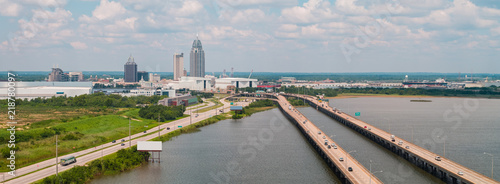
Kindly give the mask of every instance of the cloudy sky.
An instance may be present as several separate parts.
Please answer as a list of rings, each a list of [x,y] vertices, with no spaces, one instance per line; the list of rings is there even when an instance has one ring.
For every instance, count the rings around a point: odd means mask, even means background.
[[[64,71],[121,71],[130,54],[134,56],[140,70],[155,72],[172,72],[173,53],[183,52],[186,67],[189,71],[189,50],[198,33],[206,54],[206,70],[210,72],[233,68],[240,73],[252,70],[259,72],[468,72],[500,73],[500,1],[496,0],[300,0],[128,0],[121,1],[98,0],[0,0],[0,56],[1,70],[36,71],[47,71],[57,63]]]

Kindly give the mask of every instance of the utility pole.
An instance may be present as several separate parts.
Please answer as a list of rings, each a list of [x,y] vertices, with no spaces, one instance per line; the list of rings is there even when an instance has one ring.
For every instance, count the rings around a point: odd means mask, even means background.
[[[56,133],[56,183],[58,180],[58,136]]]
[[[129,148],[131,148],[131,121],[129,117]]]
[[[445,151],[446,141],[445,143],[446,139],[444,139],[443,152],[443,157],[447,157],[445,155]]]
[[[492,154],[484,152],[484,154],[490,156],[492,160],[491,161],[492,165],[491,170],[491,177],[493,180],[493,175],[494,161],[494,156]]]
[[[158,131],[158,137],[160,140],[160,129],[161,131],[160,124],[161,126],[160,121],[160,114],[158,114],[158,124],[159,122]]]

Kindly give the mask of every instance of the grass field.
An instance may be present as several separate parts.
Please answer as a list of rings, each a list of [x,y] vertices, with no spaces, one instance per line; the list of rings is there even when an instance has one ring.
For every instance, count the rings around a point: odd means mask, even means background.
[[[77,118],[81,116],[96,116],[108,114],[118,113],[121,109],[113,108],[108,108],[90,107],[86,108],[78,107],[63,107],[41,106],[26,106],[20,105],[16,107],[16,120],[18,123],[18,125],[25,125],[32,124],[38,122],[47,120],[62,121],[69,121],[74,118]],[[8,121],[7,114],[7,107],[5,107],[0,109],[0,122],[3,126]]]
[[[157,126],[158,124],[156,121],[139,118],[138,113],[139,109],[131,109],[117,114],[109,115],[103,115],[95,117],[92,115],[86,115],[78,117],[66,122],[54,120],[45,120],[38,123],[34,123],[29,126],[25,126],[23,133],[29,133],[39,131],[50,128],[54,128],[60,130],[64,130],[59,137],[59,147],[58,151],[60,156],[96,146],[124,137],[128,136],[128,130],[129,122],[127,117],[132,117],[131,128],[132,135]],[[29,141],[16,143],[20,150],[16,151],[16,166],[21,167],[48,159],[55,156],[55,136],[52,135],[47,137],[32,139]],[[5,158],[0,161],[0,171],[7,171]],[[0,135],[7,133],[6,129],[1,129]],[[6,147],[6,144],[0,144],[0,147]],[[76,139],[73,137],[77,134]],[[73,139],[65,139],[69,137]],[[183,118],[189,116],[185,115]]]

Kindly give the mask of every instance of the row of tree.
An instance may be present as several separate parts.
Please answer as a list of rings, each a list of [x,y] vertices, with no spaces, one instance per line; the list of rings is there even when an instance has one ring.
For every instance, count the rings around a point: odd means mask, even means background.
[[[169,120],[174,120],[179,117],[182,117],[186,109],[185,106],[181,105],[177,106],[169,106],[169,107],[161,105],[154,105],[150,106],[146,106],[140,109],[139,112],[139,116],[146,119],[158,120],[159,117],[161,123],[162,122]]]
[[[75,97],[69,97],[63,96],[48,98],[37,98],[29,100],[16,99],[16,105],[46,106],[67,106],[90,107],[133,107],[137,104],[155,104],[159,100],[163,98],[167,98],[167,96],[141,96],[129,97],[113,94],[107,95],[101,92],[97,93],[80,95]],[[0,100],[0,104],[7,104],[7,100]]]

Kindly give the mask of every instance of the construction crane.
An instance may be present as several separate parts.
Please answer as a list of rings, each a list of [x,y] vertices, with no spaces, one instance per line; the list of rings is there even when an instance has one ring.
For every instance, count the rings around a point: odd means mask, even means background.
[[[252,69],[248,78],[249,80],[252,75],[253,71],[253,70],[254,69]]]

